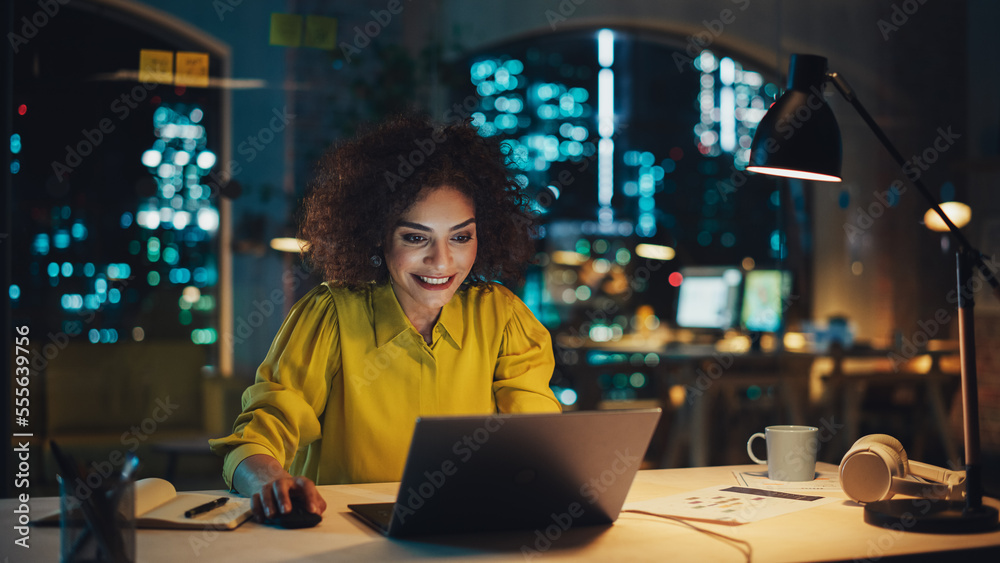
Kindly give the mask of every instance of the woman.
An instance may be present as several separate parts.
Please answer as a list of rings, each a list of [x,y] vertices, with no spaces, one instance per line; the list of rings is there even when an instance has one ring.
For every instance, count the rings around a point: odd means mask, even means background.
[[[531,255],[533,222],[526,212],[527,198],[522,187],[510,177],[506,153],[498,141],[481,137],[468,123],[437,129],[423,119],[403,117],[388,121],[325,154],[306,204],[302,235],[309,243],[309,258],[327,280],[293,306],[242,401],[243,409],[230,436],[211,441],[212,450],[225,455],[224,477],[228,486],[251,498],[257,519],[291,510],[290,495],[303,498],[309,511],[321,514],[326,506],[314,484],[399,481],[417,416],[560,411],[549,385],[554,365],[549,333],[511,291],[492,280],[520,281],[523,266]]]

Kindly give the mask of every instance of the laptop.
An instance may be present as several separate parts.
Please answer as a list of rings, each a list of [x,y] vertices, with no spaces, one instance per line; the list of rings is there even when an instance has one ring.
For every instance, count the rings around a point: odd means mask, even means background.
[[[347,505],[356,517],[387,536],[396,537],[520,529],[544,529],[555,524],[564,530],[571,527],[612,523],[616,520],[660,418],[660,408],[620,411],[593,411],[558,414],[537,414],[422,417],[417,419],[396,502]]]

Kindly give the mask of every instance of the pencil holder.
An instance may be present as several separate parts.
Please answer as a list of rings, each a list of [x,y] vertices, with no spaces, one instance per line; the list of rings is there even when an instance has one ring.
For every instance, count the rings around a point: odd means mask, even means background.
[[[135,484],[133,479],[121,479],[113,475],[107,478],[95,472],[88,475],[85,481],[77,478],[74,483],[59,477],[60,495],[60,553],[62,563],[133,563],[136,559],[135,508]]]

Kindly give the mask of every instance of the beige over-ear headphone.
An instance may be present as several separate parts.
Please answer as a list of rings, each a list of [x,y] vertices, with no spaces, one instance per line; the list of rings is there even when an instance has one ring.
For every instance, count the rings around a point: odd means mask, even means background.
[[[966,476],[964,471],[954,471],[907,459],[907,455],[899,440],[884,434],[874,434],[859,438],[845,455],[839,467],[840,484],[845,493],[856,502],[864,503],[890,499],[896,494],[920,497],[960,500],[964,498]],[[910,475],[931,481],[931,483],[908,479]]]

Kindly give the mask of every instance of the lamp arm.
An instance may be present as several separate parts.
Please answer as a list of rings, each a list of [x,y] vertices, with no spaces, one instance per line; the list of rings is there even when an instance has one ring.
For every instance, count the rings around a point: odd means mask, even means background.
[[[991,287],[995,296],[1000,300],[1000,282],[992,271],[985,263],[980,252],[976,250],[941,208],[937,200],[919,178],[910,179],[911,183],[916,187],[948,227],[951,233],[958,241],[964,252],[968,253]],[[906,161],[861,103],[854,91],[846,80],[836,72],[828,72],[827,77],[846,100],[851,104],[897,163],[901,169],[905,166]]]

